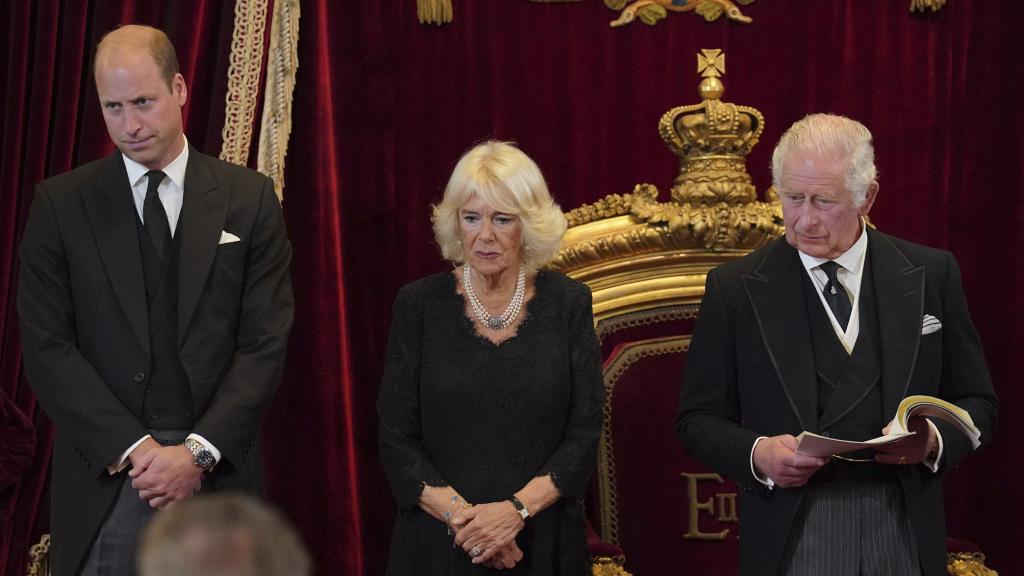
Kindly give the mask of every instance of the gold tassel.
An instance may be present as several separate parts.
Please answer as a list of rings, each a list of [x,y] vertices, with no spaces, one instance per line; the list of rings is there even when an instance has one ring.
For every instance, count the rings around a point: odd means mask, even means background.
[[[912,0],[910,11],[913,12],[919,11],[920,12],[925,12],[929,10],[933,12],[937,11],[943,7],[947,0]]]
[[[418,19],[421,24],[432,24],[443,25],[451,22],[453,18],[453,10],[451,0],[417,0],[417,5]]]

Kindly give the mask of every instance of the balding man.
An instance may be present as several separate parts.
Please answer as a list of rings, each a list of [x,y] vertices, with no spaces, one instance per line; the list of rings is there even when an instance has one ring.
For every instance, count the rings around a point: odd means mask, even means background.
[[[862,124],[841,116],[814,114],[796,123],[782,137],[773,155],[773,178],[786,224],[785,237],[739,260],[709,272],[700,315],[690,347],[676,428],[688,452],[713,470],[736,480],[741,487],[740,566],[741,575],[832,576],[945,575],[945,520],[943,515],[942,476],[974,450],[971,442],[948,422],[915,417],[909,422],[915,436],[879,450],[817,458],[797,453],[795,436],[805,430],[849,440],[866,440],[880,435],[904,396],[922,394],[941,397],[968,411],[981,432],[981,443],[991,442],[998,407],[978,335],[969,315],[956,261],[950,253],[906,242],[867,227],[865,219],[878,193],[871,134]]]
[[[94,64],[97,90],[108,132],[118,150],[109,156],[39,183],[21,248],[18,304],[27,378],[56,428],[52,474],[52,574],[133,574],[137,534],[152,511],[186,499],[198,491],[261,490],[259,423],[279,380],[293,314],[289,266],[291,251],[272,181],[254,171],[222,162],[192,149],[183,134],[182,111],[188,92],[172,45],[164,33],[151,27],[125,26],[107,34],[97,46]]]

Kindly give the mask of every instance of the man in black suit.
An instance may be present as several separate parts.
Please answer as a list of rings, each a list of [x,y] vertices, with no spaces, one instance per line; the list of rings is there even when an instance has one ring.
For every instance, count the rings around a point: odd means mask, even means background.
[[[997,404],[979,339],[968,312],[955,259],[950,253],[906,242],[868,228],[864,222],[878,192],[870,131],[849,118],[820,114],[800,120],[783,135],[773,155],[773,180],[781,202],[786,228],[786,237],[709,273],[700,316],[691,342],[676,427],[688,453],[741,486],[740,574],[831,575],[945,575],[945,534],[941,478],[973,450],[968,439],[945,421],[913,418],[909,425],[916,435],[875,452],[818,458],[795,453],[796,437],[803,430],[850,440],[878,437],[905,395],[935,395],[968,410],[987,444],[995,427]]]
[[[108,131],[119,151],[38,184],[22,245],[18,304],[27,378],[57,429],[52,463],[52,573],[58,576],[74,574],[133,574],[136,535],[151,511],[188,498],[198,491],[260,491],[262,480],[259,434],[261,417],[279,381],[294,312],[289,269],[291,251],[272,181],[256,172],[208,157],[189,146],[183,133],[181,111],[188,94],[173,47],[161,30],[127,25],[106,35],[97,47],[94,64],[97,89]]]

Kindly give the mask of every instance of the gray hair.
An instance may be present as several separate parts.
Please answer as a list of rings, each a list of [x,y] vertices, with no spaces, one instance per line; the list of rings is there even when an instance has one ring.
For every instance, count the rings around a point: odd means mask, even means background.
[[[877,178],[871,132],[862,124],[844,116],[828,114],[810,114],[793,124],[781,137],[773,152],[771,165],[774,188],[782,191],[781,180],[783,163],[789,155],[797,152],[814,154],[828,158],[847,162],[844,181],[845,188],[850,193],[855,206],[860,207],[864,204],[868,189]]]
[[[527,267],[536,268],[554,258],[559,250],[567,225],[567,221],[558,204],[554,202],[539,168],[533,160],[511,142],[487,141],[475,146],[463,155],[456,165],[446,187],[442,201],[433,208],[432,220],[435,237],[444,258],[459,264],[465,259],[460,239],[459,209],[475,195],[495,210],[519,216],[522,226],[523,249],[522,258]]]
[[[311,562],[298,534],[289,522],[271,507],[249,496],[235,493],[193,497],[156,514],[141,537],[138,562],[140,576],[310,576]]]

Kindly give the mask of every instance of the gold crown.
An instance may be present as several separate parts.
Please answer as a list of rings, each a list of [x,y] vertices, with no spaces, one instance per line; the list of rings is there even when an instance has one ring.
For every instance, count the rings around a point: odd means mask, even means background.
[[[595,319],[654,306],[693,302],[703,291],[703,276],[715,265],[737,258],[784,233],[781,207],[771,188],[766,194],[767,203],[758,201],[756,190],[746,169],[745,159],[761,135],[765,119],[757,109],[719,101],[725,89],[719,77],[724,73],[724,56],[720,50],[704,50],[698,56],[698,71],[704,78],[699,87],[702,103],[672,108],[659,121],[659,133],[680,161],[669,202],[659,202],[657,186],[638,183],[630,194],[612,194],[566,213],[569,226],[559,253],[551,266],[592,285]]]
[[[717,50],[703,50],[698,56],[698,73],[704,77],[697,90],[703,101],[699,104],[675,107],[664,114],[659,121],[659,133],[680,161],[680,168],[673,184],[672,199],[676,202],[710,203],[723,201],[731,204],[746,203],[756,199],[756,191],[746,170],[745,157],[757,143],[764,126],[764,118],[757,109],[720,101],[725,89],[720,77],[725,73],[725,54]]]

